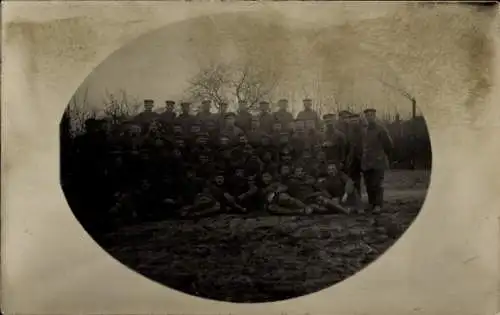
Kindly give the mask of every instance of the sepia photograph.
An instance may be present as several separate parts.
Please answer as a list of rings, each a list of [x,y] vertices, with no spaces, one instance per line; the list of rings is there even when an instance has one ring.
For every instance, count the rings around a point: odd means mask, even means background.
[[[11,1],[2,5],[2,180],[1,307],[4,314],[291,314],[369,314],[374,315],[409,314],[494,314],[498,307],[498,213],[500,180],[498,126],[499,113],[495,49],[500,43],[495,5],[445,2],[226,1],[38,2]]]
[[[432,167],[431,145],[425,118],[419,109],[419,101],[387,59],[379,57],[373,40],[362,46],[348,34],[370,26],[370,21],[327,27],[289,26],[272,19],[220,15],[185,22],[147,34],[114,53],[90,74],[70,100],[61,121],[61,184],[69,205],[82,226],[102,248],[124,265],[154,281],[184,293],[214,300],[244,303],[270,302],[294,298],[322,290],[352,276],[383,254],[406,230],[418,214],[425,200]]]

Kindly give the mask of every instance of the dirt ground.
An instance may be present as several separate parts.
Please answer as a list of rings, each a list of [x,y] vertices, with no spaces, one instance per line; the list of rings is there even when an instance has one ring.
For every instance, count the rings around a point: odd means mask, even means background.
[[[291,298],[321,290],[347,278],[357,272],[378,257],[396,241],[416,217],[424,201],[431,171],[392,171],[387,174],[385,183],[386,195],[386,206],[381,214],[289,216],[224,215],[196,220],[171,220],[121,228],[97,241],[116,259],[147,277],[174,289],[190,294],[212,299],[246,303],[273,301]]]

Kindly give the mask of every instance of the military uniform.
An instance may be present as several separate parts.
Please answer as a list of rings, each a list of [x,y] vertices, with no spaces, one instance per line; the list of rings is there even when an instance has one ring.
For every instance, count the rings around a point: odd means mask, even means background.
[[[175,102],[173,101],[168,100],[167,102],[166,100],[166,108],[164,112],[160,114],[159,115],[159,120],[164,124],[168,126],[174,123],[175,120],[177,116],[175,112],[174,111]]]
[[[383,193],[384,191],[382,185],[384,178],[384,173],[389,167],[388,155],[391,151],[393,146],[392,141],[386,128],[376,122],[369,123],[363,130],[362,135],[362,151],[361,166],[367,190],[370,205],[373,207],[381,207],[383,204]],[[364,113],[374,112],[374,109],[367,109]]]
[[[182,102],[181,105],[182,110],[181,114],[179,114],[176,120],[176,123],[180,124],[182,127],[184,132],[186,132],[190,131],[191,127],[191,126],[196,120],[194,116],[190,114],[190,108],[191,104],[188,102]]]
[[[308,130],[310,125],[312,125],[317,129],[321,128],[320,127],[320,121],[319,116],[313,109],[312,111],[311,104],[312,100],[308,99],[303,100],[305,109],[301,111],[297,116],[297,120],[304,121]]]
[[[151,122],[159,118],[158,114],[152,111],[152,110],[154,106],[154,101],[150,99],[146,99],[145,101],[144,99],[144,111],[135,116],[133,120],[137,123],[140,124],[143,129],[146,130]]]
[[[260,111],[259,115],[260,125],[261,130],[266,133],[271,133],[272,131],[272,127],[275,120],[273,115],[269,112],[269,102],[265,101],[261,101],[259,105],[260,107]]]
[[[217,118],[218,118],[216,114],[212,113],[211,112],[211,101],[209,100],[203,100],[201,104],[201,110],[197,113],[196,117],[201,125],[203,126],[204,130],[207,130],[207,126],[211,123],[218,123]]]
[[[293,115],[289,112],[287,110],[288,104],[288,100],[284,99],[282,99],[278,101],[279,110],[274,113],[274,118],[282,124],[283,129],[288,130],[292,129],[292,124],[294,120],[294,119]]]
[[[244,132],[248,132],[251,128],[252,115],[250,113],[246,105],[246,102],[240,101],[239,106],[238,112],[236,116],[236,126],[237,126],[243,130]]]

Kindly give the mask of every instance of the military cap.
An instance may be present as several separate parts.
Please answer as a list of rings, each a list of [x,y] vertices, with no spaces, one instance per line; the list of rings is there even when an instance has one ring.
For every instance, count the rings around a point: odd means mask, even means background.
[[[226,102],[221,102],[220,105],[222,106],[225,105],[223,106],[228,106],[228,103]]]
[[[310,98],[307,98],[303,99],[303,102],[312,102],[312,99]]]
[[[360,114],[358,114],[354,113],[350,115],[349,118],[359,118],[360,116]]]
[[[145,99],[144,102],[144,104],[153,104],[154,102],[154,100],[150,99]]]
[[[288,100],[286,99],[281,99],[277,102],[280,103],[288,103]]]
[[[201,104],[206,105],[211,104],[211,100],[203,100],[201,103]]]
[[[236,117],[236,114],[232,112],[229,112],[225,114],[224,117],[225,118],[232,117]]]
[[[183,101],[185,102],[181,102],[181,106],[183,107],[187,107],[191,105],[191,103],[189,102]]]
[[[165,105],[175,105],[175,101],[171,100],[167,100],[165,103],[167,104]]]
[[[331,113],[323,115],[323,119],[326,120],[332,118],[336,117],[335,116],[335,114],[332,114]]]
[[[262,105],[269,105],[269,102],[267,101],[260,101],[259,104]]]
[[[372,108],[368,108],[366,109],[362,112],[367,113],[373,112],[374,114],[376,111],[376,109]]]

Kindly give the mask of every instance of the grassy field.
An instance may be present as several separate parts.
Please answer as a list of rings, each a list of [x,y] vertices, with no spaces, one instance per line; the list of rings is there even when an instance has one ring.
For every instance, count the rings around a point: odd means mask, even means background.
[[[387,174],[385,185],[387,202],[381,215],[339,215],[285,216],[225,215],[195,220],[171,220],[121,228],[98,240],[109,253],[123,263],[151,279],[183,292],[207,298],[236,302],[262,302],[291,298],[323,289],[349,277],[377,258],[396,241],[416,217],[424,200],[430,171],[393,171]]]

